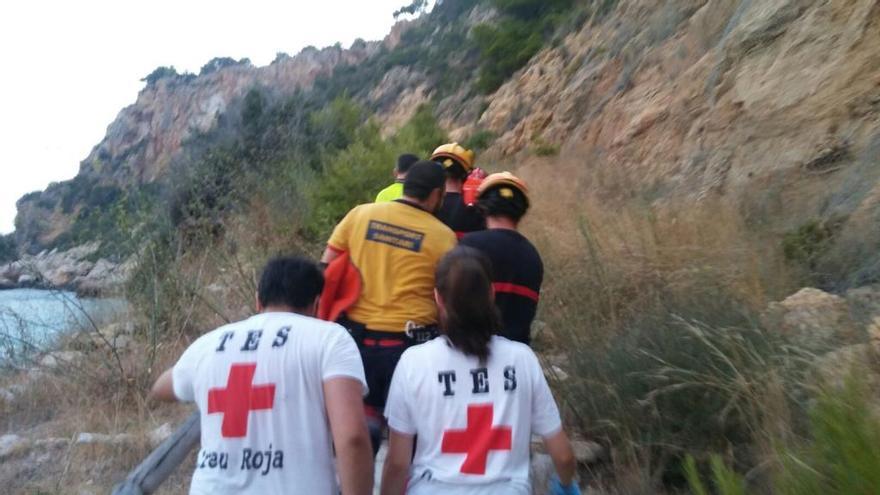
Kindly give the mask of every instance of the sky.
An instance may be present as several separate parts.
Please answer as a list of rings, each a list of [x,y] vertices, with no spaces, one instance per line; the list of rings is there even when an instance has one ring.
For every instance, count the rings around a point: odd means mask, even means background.
[[[134,102],[144,83],[139,80],[159,66],[173,66],[179,71],[198,72],[203,64],[215,57],[249,58],[256,66],[269,64],[279,51],[294,55],[306,46],[325,47],[340,41],[347,48],[356,39],[382,39],[395,22],[392,13],[410,0],[326,0],[310,1],[238,0],[153,0],[147,2],[124,0],[29,0],[0,2],[0,173],[0,234],[14,230],[15,201],[25,193],[45,188],[51,182],[70,179],[121,109]]]

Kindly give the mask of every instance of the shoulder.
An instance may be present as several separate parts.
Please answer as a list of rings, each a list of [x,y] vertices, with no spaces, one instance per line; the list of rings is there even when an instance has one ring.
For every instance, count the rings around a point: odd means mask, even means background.
[[[299,331],[302,335],[315,340],[327,341],[330,340],[334,341],[341,338],[350,338],[348,331],[342,326],[336,323],[319,319],[315,317],[292,313],[285,316],[285,320],[281,323],[289,326]]]
[[[248,319],[227,324],[210,331],[202,335],[192,342],[189,348],[198,348],[211,345],[225,334],[230,332],[234,332],[244,327],[244,322],[248,321]]]
[[[438,236],[441,239],[445,241],[457,242],[457,239],[453,230],[436,217],[426,212],[428,219],[428,224],[432,232]]]
[[[404,362],[404,357],[408,361],[414,361],[420,363],[432,357],[444,354],[448,352],[449,346],[445,338],[441,336],[424,343],[412,346],[405,350],[401,357],[401,362]]]
[[[473,247],[477,247],[481,246],[485,243],[492,238],[493,234],[491,230],[483,230],[467,233],[459,242],[464,245],[468,245]]]
[[[495,335],[492,338],[492,352],[497,355],[501,355],[535,363],[539,365],[538,357],[529,346],[523,343],[511,340],[503,336]]]

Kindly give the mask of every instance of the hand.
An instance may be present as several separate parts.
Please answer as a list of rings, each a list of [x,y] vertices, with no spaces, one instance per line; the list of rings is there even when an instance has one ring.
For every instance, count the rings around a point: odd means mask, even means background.
[[[573,480],[568,486],[562,485],[560,479],[554,475],[550,483],[550,495],[581,495],[581,492],[577,484]]]

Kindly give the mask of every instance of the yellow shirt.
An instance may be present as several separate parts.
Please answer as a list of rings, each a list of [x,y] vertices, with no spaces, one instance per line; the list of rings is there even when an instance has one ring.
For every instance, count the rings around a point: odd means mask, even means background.
[[[375,202],[384,202],[393,201],[402,197],[403,195],[403,182],[396,182],[388,186],[378,193]]]
[[[435,267],[442,256],[456,245],[456,237],[451,230],[431,214],[419,208],[399,202],[384,202],[363,205],[353,208],[336,227],[328,242],[330,248],[349,252],[351,261],[362,275],[363,289],[358,301],[348,310],[349,318],[366,325],[370,330],[402,332],[408,320],[422,325],[437,323],[437,313],[433,296]]]

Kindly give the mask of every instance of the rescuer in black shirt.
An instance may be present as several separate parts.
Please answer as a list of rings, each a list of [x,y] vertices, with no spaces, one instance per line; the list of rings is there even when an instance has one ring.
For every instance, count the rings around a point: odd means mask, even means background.
[[[446,175],[446,181],[444,201],[436,216],[454,232],[459,240],[467,233],[485,229],[486,225],[484,217],[475,207],[466,205],[462,196],[462,188],[465,180],[474,168],[474,153],[456,143],[449,143],[436,148],[430,159],[443,165]]]
[[[529,207],[528,189],[524,181],[507,172],[490,174],[482,183],[477,192],[477,207],[486,217],[487,230],[466,234],[459,243],[478,249],[487,255],[492,263],[492,276],[495,293],[495,302],[502,315],[503,329],[500,334],[508,339],[530,344],[530,327],[536,313],[543,276],[543,264],[538,252],[528,239],[518,232],[517,226]]]

